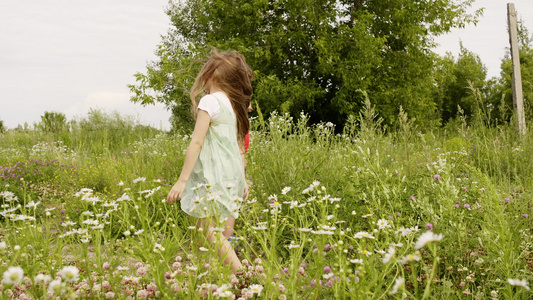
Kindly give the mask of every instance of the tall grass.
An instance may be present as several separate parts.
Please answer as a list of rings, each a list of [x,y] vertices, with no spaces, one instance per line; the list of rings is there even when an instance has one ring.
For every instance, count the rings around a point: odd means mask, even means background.
[[[268,120],[253,119],[247,174],[252,184],[250,201],[243,206],[236,228],[238,252],[247,267],[243,275],[235,276],[216,257],[192,219],[183,214],[178,207],[161,201],[179,174],[190,136],[175,135],[140,126],[130,119],[94,111],[87,118],[71,122],[69,132],[48,133],[32,130],[9,130],[0,136],[0,201],[4,206],[2,234],[7,247],[2,250],[2,273],[10,266],[21,265],[28,277],[22,290],[5,283],[1,294],[19,296],[24,293],[38,299],[47,292],[32,279],[39,273],[55,276],[59,269],[70,263],[83,271],[77,284],[63,284],[64,292],[92,298],[138,296],[173,298],[214,298],[228,296],[272,299],[323,298],[381,299],[386,298],[489,298],[529,299],[532,291],[507,283],[508,278],[532,281],[533,261],[531,170],[533,156],[531,132],[522,138],[511,125],[495,125],[483,119],[483,113],[473,120],[459,119],[455,126],[418,130],[405,112],[401,111],[399,131],[383,131],[368,98],[361,116],[351,117],[344,130],[336,130],[331,122],[311,125],[304,113],[296,121],[287,115],[272,114]],[[442,240],[414,247],[424,231],[442,235]],[[9,199],[11,191],[19,200]]]

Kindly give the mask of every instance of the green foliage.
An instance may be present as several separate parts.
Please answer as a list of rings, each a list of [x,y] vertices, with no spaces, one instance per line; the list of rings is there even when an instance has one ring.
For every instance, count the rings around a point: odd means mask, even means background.
[[[190,126],[188,91],[199,69],[198,59],[206,57],[211,46],[222,50],[234,49],[244,54],[256,75],[254,99],[258,102],[264,115],[276,111],[297,116],[302,110],[309,114],[311,123],[330,121],[343,126],[349,115],[358,115],[365,99],[357,90],[366,91],[387,125],[395,123],[399,105],[420,123],[426,125],[439,123],[438,106],[433,97],[435,87],[432,83],[435,55],[430,51],[434,46],[433,37],[476,21],[481,11],[471,15],[465,13],[474,0],[458,2],[449,0],[400,1],[396,0],[378,1],[303,0],[295,1],[235,0],[227,1],[190,0],[171,3],[167,12],[172,22],[172,27],[157,49],[158,60],[148,64],[146,72],[136,74],[136,84],[128,86],[134,94],[131,101],[146,104],[161,102],[172,108],[174,116],[173,126]]]
[[[449,54],[440,60],[437,69],[436,78],[438,89],[437,93],[435,97],[438,104],[443,123],[446,123],[458,115],[458,105],[464,110],[465,115],[470,116],[474,113],[476,106],[476,101],[471,88],[479,89],[483,91],[487,89],[485,83],[487,70],[477,55],[468,50],[461,44],[461,52],[456,60]]]
[[[74,149],[96,153],[103,153],[109,151],[115,151],[124,149],[131,143],[140,138],[147,138],[154,135],[158,131],[151,127],[140,125],[135,119],[130,116],[121,116],[117,111],[111,114],[98,110],[91,109],[86,119],[73,120],[70,122],[72,133],[65,142],[66,144]],[[91,148],[81,148],[88,144]]]
[[[56,133],[60,133],[63,131],[68,130],[68,126],[67,121],[65,114],[58,112],[50,112],[46,111],[42,117],[41,115],[41,122],[36,126],[41,130],[47,132]]]
[[[0,120],[0,133],[4,133],[6,130],[4,125],[4,121],[2,120]]]

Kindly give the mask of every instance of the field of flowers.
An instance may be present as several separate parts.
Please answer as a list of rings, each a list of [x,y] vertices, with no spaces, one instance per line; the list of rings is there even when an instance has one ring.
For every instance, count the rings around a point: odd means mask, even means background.
[[[0,272],[3,276],[0,291],[1,299],[81,298],[100,299],[219,299],[532,299],[533,295],[529,285],[533,282],[533,141],[531,133],[524,137],[517,136],[511,125],[487,126],[479,122],[472,126],[458,120],[456,127],[420,131],[402,114],[398,129],[383,131],[370,113],[357,119],[351,118],[344,130],[338,131],[329,123],[310,126],[304,113],[296,120],[284,115],[273,115],[267,120],[252,120],[251,145],[248,153],[247,177],[251,184],[251,197],[243,205],[232,241],[246,268],[236,275],[221,263],[193,219],[188,218],[176,205],[163,201],[179,174],[190,136],[162,132],[122,121],[119,115],[107,115],[88,129],[71,128],[70,132],[46,133],[34,130],[10,130],[0,135]]]

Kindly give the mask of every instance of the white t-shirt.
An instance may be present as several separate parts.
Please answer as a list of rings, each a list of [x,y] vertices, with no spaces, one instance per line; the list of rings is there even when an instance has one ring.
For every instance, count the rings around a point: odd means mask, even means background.
[[[218,99],[222,103],[230,110],[233,115],[235,114],[230,101],[226,94],[222,92],[217,92],[212,94],[206,95],[200,100],[197,108],[206,111],[212,119],[218,115],[220,111],[220,107]]]

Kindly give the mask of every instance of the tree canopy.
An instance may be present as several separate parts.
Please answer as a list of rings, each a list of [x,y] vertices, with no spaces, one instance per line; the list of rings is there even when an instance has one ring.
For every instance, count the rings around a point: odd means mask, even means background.
[[[131,101],[144,104],[163,102],[173,111],[173,127],[187,126],[191,121],[188,92],[201,65],[199,59],[206,57],[212,47],[221,50],[236,50],[244,54],[255,73],[253,102],[266,114],[275,110],[295,115],[302,111],[311,115],[311,122],[326,121],[343,124],[348,115],[357,115],[362,105],[366,92],[387,124],[393,124],[401,107],[419,122],[429,124],[440,121],[439,105],[435,99],[436,85],[434,77],[436,56],[432,51],[435,46],[434,37],[477,20],[482,11],[467,13],[474,0],[276,0],[184,0],[170,3],[167,12],[173,25],[157,47],[158,60],[148,63],[146,73],[136,73],[136,84],[129,86],[134,93]]]

